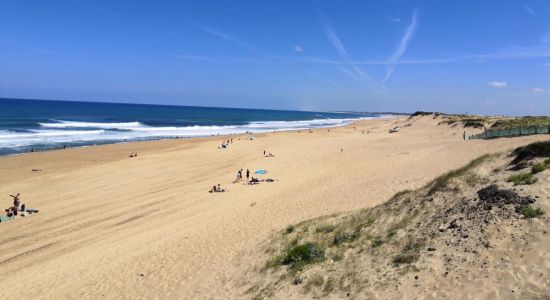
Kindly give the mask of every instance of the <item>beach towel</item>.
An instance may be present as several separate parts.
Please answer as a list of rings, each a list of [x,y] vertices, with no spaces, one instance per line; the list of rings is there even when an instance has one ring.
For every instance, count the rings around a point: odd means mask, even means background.
[[[265,174],[268,172],[265,170],[257,170],[256,169],[255,174]]]
[[[5,216],[0,216],[0,223],[3,222],[10,221],[8,220],[12,220],[16,217],[13,216],[11,217]]]

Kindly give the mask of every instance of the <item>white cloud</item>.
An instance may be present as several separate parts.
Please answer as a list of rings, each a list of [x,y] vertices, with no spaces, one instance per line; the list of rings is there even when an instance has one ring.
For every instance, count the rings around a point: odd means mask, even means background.
[[[399,23],[403,21],[398,17],[390,17],[387,19],[391,22]]]
[[[404,35],[401,40],[396,50],[392,55],[389,60],[389,65],[383,83],[387,82],[395,70],[396,64],[407,49],[408,45],[414,34],[416,30],[417,24],[417,10],[415,9],[412,16],[412,20],[406,30]]]
[[[326,25],[325,28],[326,35],[333,46],[337,51],[342,59],[348,64],[350,65],[351,69],[351,74],[356,78],[362,81],[365,81],[373,85],[378,92],[383,86],[380,84],[371,76],[366,72],[362,70],[354,63],[349,54],[343,45],[341,41],[334,31],[330,26]]]
[[[297,52],[303,52],[304,50],[302,46],[298,45],[294,46],[294,51]]]
[[[333,46],[338,52],[343,59],[347,61],[350,61],[351,59],[347,51],[344,47],[340,40],[331,27],[327,26],[325,26],[325,30],[328,38],[331,43]]]
[[[220,31],[204,25],[196,23],[190,22],[189,25],[193,27],[201,30],[205,32],[213,35],[226,40],[232,40],[232,38],[227,34]]]
[[[503,81],[491,81],[487,82],[487,85],[494,88],[506,88],[508,87],[508,83]]]
[[[188,59],[188,60],[205,61],[212,61],[212,58],[207,56],[199,55],[185,55],[181,54],[183,55],[176,55],[177,58]]]
[[[525,8],[526,12],[530,14],[530,15],[534,15],[534,10],[528,5],[526,5]]]
[[[544,93],[545,91],[545,89],[536,87],[534,88],[533,88],[530,90],[534,93]]]

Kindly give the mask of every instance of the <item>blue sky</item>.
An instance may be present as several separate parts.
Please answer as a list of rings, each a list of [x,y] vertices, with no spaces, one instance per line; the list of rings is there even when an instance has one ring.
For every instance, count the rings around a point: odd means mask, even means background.
[[[38,0],[0,0],[0,97],[188,105],[311,110],[398,111],[433,110],[459,113],[508,114],[550,114],[550,0],[435,1],[206,1]]]

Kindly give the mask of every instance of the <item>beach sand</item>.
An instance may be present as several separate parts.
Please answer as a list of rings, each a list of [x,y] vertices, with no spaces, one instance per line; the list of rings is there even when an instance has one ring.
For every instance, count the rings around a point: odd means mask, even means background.
[[[256,140],[247,140],[247,136],[233,136],[234,142],[228,149],[218,149],[223,137],[156,141],[97,146],[20,155],[0,158],[0,206],[7,207],[12,203],[9,194],[21,192],[27,207],[40,209],[40,213],[0,224],[0,297],[33,299],[48,298],[148,298],[237,298],[230,283],[240,272],[234,267],[241,255],[276,230],[305,219],[377,205],[401,190],[419,188],[443,172],[460,167],[482,154],[504,151],[538,140],[547,140],[548,136],[533,136],[488,140],[462,141],[462,127],[437,126],[438,120],[429,116],[417,118],[397,133],[389,134],[387,130],[396,124],[403,124],[406,117],[360,121],[349,127],[272,133],[255,135]],[[256,177],[277,179],[276,182],[250,186],[232,182],[238,169],[266,169],[268,174]],[[207,191],[218,183],[229,192],[212,194]],[[273,153],[276,157],[263,157],[263,150]],[[138,158],[127,158],[131,152],[138,152]]]

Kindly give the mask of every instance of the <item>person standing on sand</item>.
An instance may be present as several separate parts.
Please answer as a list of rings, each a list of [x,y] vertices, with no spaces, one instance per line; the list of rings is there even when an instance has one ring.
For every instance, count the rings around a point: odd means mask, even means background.
[[[466,140],[466,133],[464,130],[463,135],[463,139]]]
[[[249,180],[250,172],[248,168],[246,174],[247,182]]]

